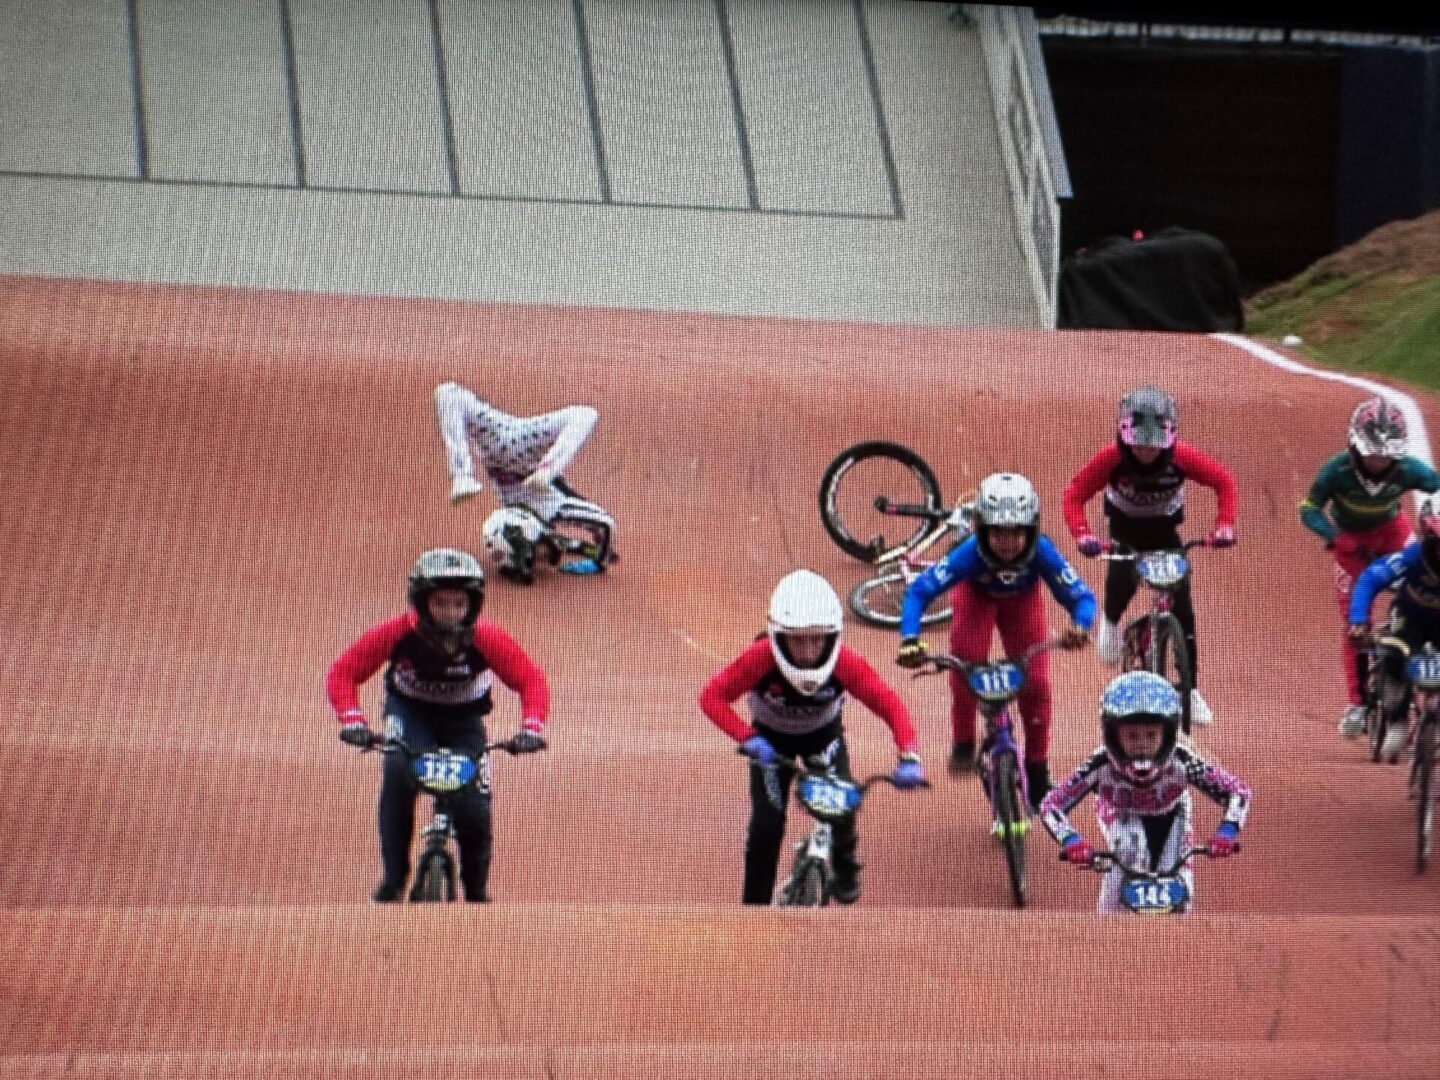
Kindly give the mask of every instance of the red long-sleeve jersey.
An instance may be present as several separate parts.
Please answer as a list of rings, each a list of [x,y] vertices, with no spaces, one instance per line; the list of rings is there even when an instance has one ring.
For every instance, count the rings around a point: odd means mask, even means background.
[[[888,724],[900,753],[915,752],[919,744],[905,704],[860,655],[842,644],[833,675],[815,695],[800,695],[781,675],[766,637],[756,641],[716,675],[703,688],[699,701],[702,711],[731,738],[740,743],[757,732],[733,707],[733,703],[747,694],[753,719],[767,728],[787,734],[804,735],[837,719],[847,691]]]
[[[1233,475],[1224,465],[1178,438],[1168,456],[1149,469],[1138,469],[1128,462],[1117,445],[1111,444],[1099,450],[1073,477],[1062,494],[1062,510],[1069,531],[1077,539],[1092,532],[1084,509],[1087,502],[1104,487],[1107,516],[1132,519],[1173,519],[1177,524],[1183,516],[1184,482],[1191,479],[1215,490],[1217,501],[1216,527],[1234,527],[1238,501],[1238,490]]]
[[[539,733],[548,719],[549,689],[543,672],[505,631],[489,620],[477,620],[471,642],[458,657],[441,653],[420,634],[416,614],[408,612],[371,627],[336,659],[326,675],[326,692],[332,708],[342,722],[359,714],[359,687],[387,663],[385,680],[388,690],[419,701],[441,705],[475,705],[488,712],[490,691],[495,677],[519,696],[524,726]]]

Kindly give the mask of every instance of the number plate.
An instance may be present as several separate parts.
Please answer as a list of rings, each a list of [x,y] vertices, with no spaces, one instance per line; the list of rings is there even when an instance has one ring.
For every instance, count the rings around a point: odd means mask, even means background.
[[[1440,689],[1440,655],[1426,653],[1408,660],[1406,668],[1407,678],[1418,688],[1429,691]]]
[[[851,814],[860,806],[861,794],[856,785],[835,777],[817,776],[808,776],[801,779],[797,794],[803,805],[815,816],[822,819],[841,818]]]
[[[1188,890],[1182,878],[1175,876],[1156,879],[1142,878],[1127,882],[1123,891],[1123,903],[1129,910],[1142,914],[1164,914],[1169,913],[1184,904],[1188,898]]]
[[[1144,554],[1137,559],[1136,566],[1139,576],[1149,585],[1160,588],[1167,588],[1175,586],[1187,576],[1189,569],[1188,561],[1181,553],[1174,551],[1163,551]]]
[[[463,788],[475,779],[477,768],[475,762],[468,757],[445,750],[420,755],[413,761],[412,770],[419,784],[427,790],[437,792],[452,792]]]
[[[1008,701],[1018,694],[1024,682],[1024,675],[1018,666],[1008,663],[999,663],[978,668],[971,671],[968,676],[969,687],[978,698],[989,701]]]

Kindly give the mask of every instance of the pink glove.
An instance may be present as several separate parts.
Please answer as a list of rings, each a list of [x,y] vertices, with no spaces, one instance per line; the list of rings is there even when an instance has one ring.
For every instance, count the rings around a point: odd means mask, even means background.
[[[1099,538],[1086,531],[1077,538],[1077,547],[1080,553],[1088,558],[1097,558],[1103,550],[1103,545]]]
[[[1226,823],[1219,827],[1209,843],[1210,854],[1212,858],[1227,858],[1234,855],[1238,850],[1238,832],[1233,825]]]
[[[1074,864],[1087,866],[1093,861],[1095,853],[1093,846],[1082,837],[1075,835],[1067,839],[1062,848],[1061,855],[1063,859]]]
[[[1236,539],[1234,528],[1226,524],[1215,528],[1207,538],[1207,544],[1214,548],[1227,548],[1235,545]]]

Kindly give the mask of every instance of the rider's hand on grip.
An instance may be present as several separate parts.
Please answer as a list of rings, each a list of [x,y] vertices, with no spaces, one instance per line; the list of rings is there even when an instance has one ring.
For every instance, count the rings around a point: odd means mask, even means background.
[[[897,664],[903,668],[912,669],[923,667],[928,657],[928,651],[924,642],[916,638],[907,638],[901,642],[896,660]]]
[[[520,754],[537,752],[545,749],[547,744],[545,740],[538,732],[526,727],[522,727],[511,740],[511,745],[515,753]]]
[[[1206,538],[1206,545],[1218,549],[1228,548],[1235,545],[1236,541],[1235,529],[1231,526],[1223,525],[1215,528]]]
[[[1238,835],[1238,829],[1232,824],[1227,822],[1221,824],[1217,829],[1208,846],[1211,858],[1226,858],[1236,854],[1239,848]]]
[[[1099,538],[1086,531],[1077,538],[1077,548],[1082,555],[1088,558],[1096,558],[1102,553],[1104,545]]]
[[[1093,862],[1095,855],[1094,847],[1090,842],[1078,835],[1072,835],[1063,844],[1061,852],[1061,858],[1073,864],[1088,866]]]
[[[1369,644],[1370,628],[1368,623],[1355,623],[1349,625],[1347,632],[1350,642],[1357,647],[1363,647]]]
[[[926,784],[923,764],[918,755],[912,752],[908,752],[900,756],[894,775],[894,782],[897,789],[906,790],[918,788]]]
[[[1069,650],[1077,650],[1083,648],[1089,644],[1090,640],[1089,632],[1081,627],[1072,625],[1062,632],[1059,639],[1059,644],[1062,649]]]
[[[763,735],[755,734],[743,741],[740,745],[740,752],[750,758],[757,764],[763,767],[772,767],[778,763],[780,757],[771,743]]]
[[[366,749],[373,743],[374,735],[364,719],[348,721],[343,724],[339,733],[340,739],[348,745]]]

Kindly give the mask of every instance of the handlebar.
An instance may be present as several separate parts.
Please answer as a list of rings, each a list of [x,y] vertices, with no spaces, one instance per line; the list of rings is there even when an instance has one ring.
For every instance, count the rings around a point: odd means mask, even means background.
[[[1020,668],[1023,672],[1037,655],[1050,649],[1063,647],[1064,638],[1057,636],[1035,643],[1024,651],[1019,657],[997,660],[967,661],[946,652],[924,657],[931,670],[922,669],[914,672],[911,678],[918,678],[937,674],[951,670],[966,674],[976,669],[999,663],[1010,663]]]
[[[1088,864],[1081,864],[1086,868],[1102,873],[1106,873],[1117,867],[1129,875],[1139,877],[1168,877],[1175,874],[1196,856],[1213,857],[1213,852],[1208,844],[1189,848],[1182,853],[1171,866],[1153,871],[1136,869],[1124,863],[1114,851],[1096,851]],[[1063,849],[1059,856],[1061,861],[1066,861]]]
[[[1121,542],[1113,540],[1106,540],[1102,546],[1102,552],[1099,557],[1103,560],[1118,561],[1132,561],[1149,552],[1141,552]],[[1207,538],[1202,537],[1183,542],[1177,550],[1184,554],[1197,547],[1212,547],[1216,546]]]
[[[813,769],[803,759],[798,761],[790,758],[780,758],[772,767],[780,771],[788,772],[800,776],[828,776],[828,769]],[[862,794],[866,792],[877,783],[884,783],[898,788],[893,772],[874,773],[859,781],[853,781]],[[755,761],[737,745],[736,753],[750,761]],[[928,780],[923,780],[918,786],[924,788],[931,786]]]
[[[423,754],[398,737],[381,735],[370,731],[364,745],[354,744],[363,752],[369,752],[377,748],[399,750],[408,757],[413,758]],[[513,738],[484,744],[479,757],[496,749],[512,755],[517,755],[521,753],[516,747]],[[461,752],[452,747],[451,753]],[[546,748],[543,739],[541,749]]]

